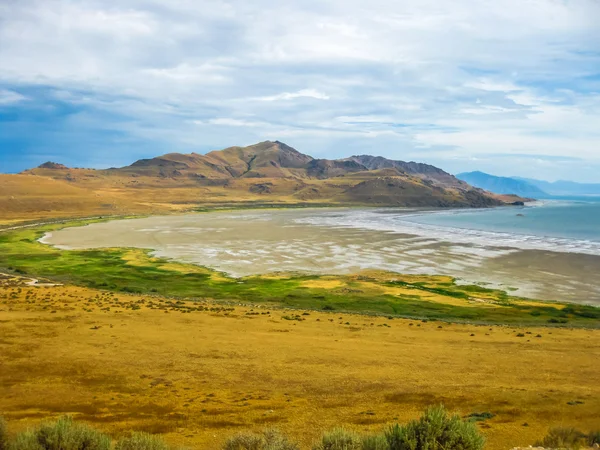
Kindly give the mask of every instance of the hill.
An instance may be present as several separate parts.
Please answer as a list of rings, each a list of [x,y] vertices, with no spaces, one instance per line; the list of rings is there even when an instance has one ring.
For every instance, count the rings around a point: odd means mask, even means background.
[[[316,159],[278,141],[267,141],[244,147],[231,147],[202,155],[197,153],[186,154],[170,153],[152,158],[139,160],[125,167],[100,170],[67,167],[50,161],[10,179],[8,175],[0,175],[0,187],[10,186],[0,190],[0,221],[20,220],[51,216],[74,217],[96,214],[123,214],[132,212],[161,213],[191,210],[209,206],[314,205],[367,205],[390,206],[457,207],[496,206],[520,200],[512,197],[503,197],[474,187],[437,167],[421,163],[390,160],[382,157],[363,155],[334,160]],[[42,186],[46,184],[51,187],[34,192],[29,186]]]
[[[524,180],[506,177],[499,177],[477,171],[476,172],[462,173],[455,177],[476,187],[500,194],[511,194],[526,197],[541,198],[546,197],[549,195],[537,186]]]

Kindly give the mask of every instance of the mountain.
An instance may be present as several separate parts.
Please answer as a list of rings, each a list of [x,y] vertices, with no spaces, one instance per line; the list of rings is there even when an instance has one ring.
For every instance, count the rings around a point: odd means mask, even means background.
[[[313,161],[312,157],[303,154],[281,142],[267,141],[245,147],[230,147],[223,150],[210,152],[205,155],[195,153],[187,154],[172,153],[149,159],[138,160],[129,166],[109,169],[114,174],[130,174],[165,177],[177,177],[184,176],[200,178],[220,179],[243,178],[281,178],[306,176],[306,167]]]
[[[423,179],[428,179],[442,185],[463,188],[468,187],[467,183],[463,182],[452,175],[434,166],[422,163],[391,160],[379,156],[361,155],[351,157],[352,159],[360,163],[370,170],[375,170],[387,168],[394,168],[401,172],[417,176]]]
[[[364,204],[415,207],[484,207],[497,206],[501,203],[495,198],[484,192],[474,189],[468,189],[457,196],[455,191],[416,182],[412,179],[401,177],[377,177],[373,179],[363,181],[353,186],[338,196],[338,200],[353,202],[357,201]]]
[[[477,171],[476,172],[462,173],[455,176],[459,179],[476,187],[500,194],[511,194],[523,197],[542,198],[547,197],[548,193],[544,191],[534,184],[524,180],[506,177],[499,177]]]
[[[63,215],[71,217],[88,214],[125,214],[129,212],[158,213],[187,211],[209,206],[254,205],[361,205],[439,207],[478,207],[495,206],[522,201],[519,197],[497,195],[475,187],[434,166],[415,162],[396,161],[377,156],[361,155],[340,159],[316,159],[278,141],[266,141],[244,147],[236,146],[203,154],[169,153],[152,158],[138,160],[127,166],[100,170],[67,167],[56,163],[46,163],[36,168],[25,171],[11,182],[13,195],[3,197],[2,190],[7,176],[0,175],[0,217],[5,205],[12,218],[23,204],[36,205],[48,213],[62,211]],[[45,196],[43,189],[36,191],[28,188],[28,184],[46,185],[50,182],[55,196]],[[61,191],[73,199],[61,203]]]
[[[541,180],[525,178],[513,177],[515,179],[523,181],[535,186],[551,195],[556,196],[600,195],[600,184],[586,183],[579,183],[571,181],[559,180],[560,181],[550,182]]]

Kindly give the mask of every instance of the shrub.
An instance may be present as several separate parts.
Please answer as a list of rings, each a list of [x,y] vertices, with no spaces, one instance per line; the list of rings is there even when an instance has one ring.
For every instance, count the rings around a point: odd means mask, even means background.
[[[372,435],[363,437],[362,444],[362,450],[388,450],[390,448],[385,435],[381,434]]]
[[[227,440],[223,447],[223,450],[299,450],[299,445],[291,441],[284,435],[278,431],[273,429],[268,429],[259,434],[247,432],[245,433],[240,433]]]
[[[469,421],[464,421],[457,415],[450,416],[442,405],[428,408],[420,419],[401,426],[397,424],[388,429],[386,436],[390,450],[443,450],[447,449],[460,450],[481,450],[485,442],[484,438],[477,429],[476,425]]]
[[[28,431],[19,434],[8,444],[7,448],[10,450],[42,450],[41,445],[37,441],[35,435],[33,431]]]
[[[325,433],[324,433],[321,439],[313,448],[313,450],[361,450],[362,446],[362,441],[359,435],[343,428],[337,428]]]
[[[151,434],[143,432],[133,432],[129,437],[121,438],[115,445],[115,450],[168,450],[168,447],[164,441],[160,438]]]
[[[7,428],[6,423],[3,417],[0,416],[0,450],[6,450],[8,447],[8,439]]]
[[[483,412],[481,413],[473,413],[467,416],[466,418],[471,421],[474,422],[478,422],[483,421],[494,418],[495,416],[496,415],[490,412]]]
[[[560,427],[551,429],[543,440],[536,443],[536,446],[542,446],[548,448],[559,449],[577,449],[586,444],[586,435],[574,428],[570,427]]]
[[[600,430],[595,430],[597,431],[593,431],[588,434],[588,444],[591,448],[594,444],[599,444],[600,446]]]
[[[110,450],[111,446],[111,441],[108,436],[83,424],[77,424],[69,417],[62,417],[58,421],[51,423],[45,423],[41,425],[36,429],[19,434],[9,447],[12,450]]]

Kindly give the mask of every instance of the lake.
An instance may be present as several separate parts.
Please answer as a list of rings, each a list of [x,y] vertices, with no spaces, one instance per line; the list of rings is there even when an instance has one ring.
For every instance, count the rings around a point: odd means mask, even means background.
[[[403,208],[333,208],[254,210],[164,216],[112,221],[56,231],[45,236],[42,242],[66,249],[129,247],[151,249],[154,255],[209,267],[237,277],[275,272],[350,273],[372,268],[411,274],[441,274],[454,276],[464,283],[475,283],[500,288],[525,297],[600,305],[600,223],[600,204],[597,200],[564,199],[538,202],[528,206],[470,210],[426,210]]]

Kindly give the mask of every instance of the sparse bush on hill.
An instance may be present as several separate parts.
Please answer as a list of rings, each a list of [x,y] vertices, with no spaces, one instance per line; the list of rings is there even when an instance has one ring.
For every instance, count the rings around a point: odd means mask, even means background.
[[[134,432],[128,437],[122,438],[115,443],[115,450],[168,450],[169,448],[165,442],[161,438],[148,433],[140,432]]]
[[[554,449],[578,449],[587,445],[586,435],[577,429],[570,427],[559,427],[551,429],[543,439],[535,444],[537,446]]]
[[[387,430],[386,436],[390,450],[482,450],[485,440],[473,422],[463,420],[457,415],[449,415],[446,409],[441,405],[428,408],[419,420],[412,421],[405,425],[394,425]]]
[[[55,422],[42,424],[38,428],[21,433],[9,445],[9,450],[111,450],[111,439],[106,435],[85,425],[76,423],[69,417],[63,417]]]
[[[320,440],[313,448],[313,450],[362,450],[362,441],[359,435],[352,431],[347,430],[343,428],[337,428],[325,433],[324,433]]]
[[[299,446],[297,443],[290,441],[287,437],[276,430],[272,429],[268,429],[261,433],[253,433],[251,432],[239,433],[228,439],[223,446],[223,450],[299,450]]]

